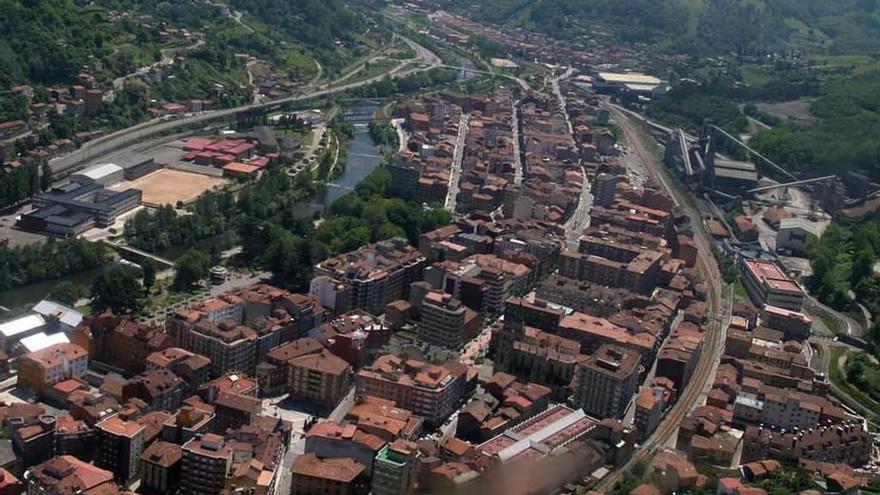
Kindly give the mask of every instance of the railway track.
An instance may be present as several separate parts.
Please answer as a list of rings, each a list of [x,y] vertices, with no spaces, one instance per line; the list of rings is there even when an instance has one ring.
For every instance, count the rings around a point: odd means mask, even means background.
[[[698,403],[712,380],[723,349],[725,332],[729,322],[731,297],[724,294],[724,286],[718,266],[711,252],[711,242],[702,224],[702,218],[680,190],[670,186],[659,170],[660,165],[652,153],[646,150],[640,133],[634,126],[627,115],[613,107],[608,106],[622,128],[629,144],[645,165],[648,175],[655,184],[663,188],[678,206],[690,216],[698,251],[697,265],[708,283],[708,300],[712,317],[706,330],[700,359],[686,388],[681,392],[677,401],[648,440],[640,447],[628,462],[602,479],[594,490],[600,493],[610,493],[634,465],[645,460],[669,443],[684,418]]]

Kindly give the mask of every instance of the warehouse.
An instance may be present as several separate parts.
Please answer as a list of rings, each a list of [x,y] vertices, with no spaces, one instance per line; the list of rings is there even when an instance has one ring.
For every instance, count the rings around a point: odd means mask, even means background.
[[[120,181],[124,179],[124,169],[118,165],[111,163],[106,163],[90,167],[72,175],[71,180],[80,184],[90,184],[95,183],[103,185],[109,185]]]
[[[594,89],[599,93],[610,94],[616,94],[628,92],[633,92],[643,95],[654,95],[660,90],[663,83],[661,79],[651,76],[639,73],[622,73],[600,72],[594,80],[593,85]]]

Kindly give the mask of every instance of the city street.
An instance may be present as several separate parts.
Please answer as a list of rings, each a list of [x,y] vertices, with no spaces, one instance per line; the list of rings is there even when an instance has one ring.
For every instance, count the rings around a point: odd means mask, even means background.
[[[459,185],[461,169],[468,130],[469,114],[462,112],[460,119],[459,128],[453,158],[452,168],[450,172],[450,178],[447,196],[445,203],[445,208],[454,213],[456,209],[457,198],[459,191]]]

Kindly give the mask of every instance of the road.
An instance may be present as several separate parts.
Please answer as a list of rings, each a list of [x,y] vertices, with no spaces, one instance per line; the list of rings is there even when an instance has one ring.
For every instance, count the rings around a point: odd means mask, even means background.
[[[565,224],[565,230],[567,243],[569,248],[576,251],[579,240],[584,230],[589,224],[593,198],[591,192],[586,169],[581,166],[581,171],[583,175],[583,182],[577,206],[571,216]],[[566,101],[560,90],[558,82],[561,78],[566,77],[571,72],[568,71],[558,78],[555,78],[551,81],[552,89],[558,100],[562,114],[567,125],[569,134],[569,138],[571,146],[576,147],[573,131],[573,127],[566,109]]]
[[[684,193],[669,186],[668,181],[664,178],[660,159],[646,148],[646,136],[635,127],[628,116],[615,107],[606,105],[612,113],[626,135],[627,142],[644,161],[648,174],[654,183],[660,185],[690,218],[698,251],[698,267],[707,280],[709,289],[708,299],[712,312],[724,307],[722,314],[712,314],[704,335],[703,347],[698,364],[688,384],[680,394],[678,400],[652,435],[623,466],[613,471],[600,481],[594,490],[600,493],[610,493],[627,472],[635,464],[646,459],[673,439],[679,425],[693,407],[698,405],[706,388],[714,378],[714,372],[722,354],[726,329],[729,324],[731,303],[730,298],[726,301],[723,293],[722,280],[716,261],[711,253],[711,242],[699,213],[693,206]]]
[[[188,46],[162,49],[160,60],[149,65],[142,67],[131,73],[117,78],[113,80],[112,85],[113,89],[109,97],[123,89],[125,81],[130,78],[142,76],[146,74],[151,70],[160,67],[172,65],[175,57],[178,53],[192,50],[202,46],[206,43],[203,39],[199,39],[193,44]]]
[[[442,67],[442,60],[430,51],[406,37],[398,36],[418,54],[414,59],[402,62],[399,66],[384,74],[353,83],[321,89],[313,89],[300,94],[265,102],[224,109],[218,109],[176,119],[156,119],[121,130],[86,143],[79,149],[66,155],[51,160],[50,165],[54,174],[61,174],[82,165],[88,161],[100,158],[111,152],[133,144],[154,135],[168,133],[185,127],[198,128],[214,120],[222,119],[251,111],[268,109],[281,104],[300,102],[350,90],[376,82],[386,77],[397,78]],[[421,65],[404,70],[405,65],[420,64]]]
[[[524,173],[520,148],[519,117],[518,117],[520,101],[517,100],[512,103],[512,131],[514,160],[514,184],[517,186],[521,186]]]
[[[459,126],[450,174],[447,197],[445,203],[445,208],[454,214],[456,210],[457,197],[459,192],[459,184],[461,173],[461,168],[468,129],[470,115],[462,111],[460,118]]]

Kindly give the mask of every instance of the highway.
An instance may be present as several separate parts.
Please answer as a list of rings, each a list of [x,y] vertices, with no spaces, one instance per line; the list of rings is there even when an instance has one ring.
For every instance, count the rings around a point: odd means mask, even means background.
[[[711,242],[703,224],[701,216],[682,191],[672,188],[663,176],[660,162],[655,155],[647,150],[643,141],[645,137],[631,122],[628,115],[613,106],[608,105],[609,109],[624,132],[628,143],[642,160],[652,181],[664,189],[678,206],[690,217],[698,250],[698,266],[708,283],[708,302],[713,313],[705,331],[703,347],[699,362],[686,388],[679,395],[678,400],[649,439],[640,447],[629,461],[603,478],[593,490],[602,493],[610,493],[631,467],[636,463],[647,459],[657,451],[667,446],[674,437],[680,424],[694,406],[699,405],[705,391],[711,384],[718,363],[722,354],[726,330],[729,323],[732,297],[725,297],[721,275],[716,261],[711,253]],[[719,308],[724,308],[719,315]]]
[[[176,119],[156,119],[121,130],[86,143],[77,150],[49,161],[54,175],[58,175],[80,166],[89,161],[98,159],[112,152],[133,144],[154,135],[167,133],[184,127],[197,128],[205,125],[209,122],[256,110],[264,110],[281,104],[300,102],[346,91],[373,83],[388,76],[397,78],[443,66],[442,61],[437,55],[406,37],[397,35],[416,52],[416,57],[404,61],[390,72],[350,84],[311,90],[301,94],[261,103],[250,104],[226,109],[218,109]],[[419,64],[419,66],[403,70],[407,65]]]

